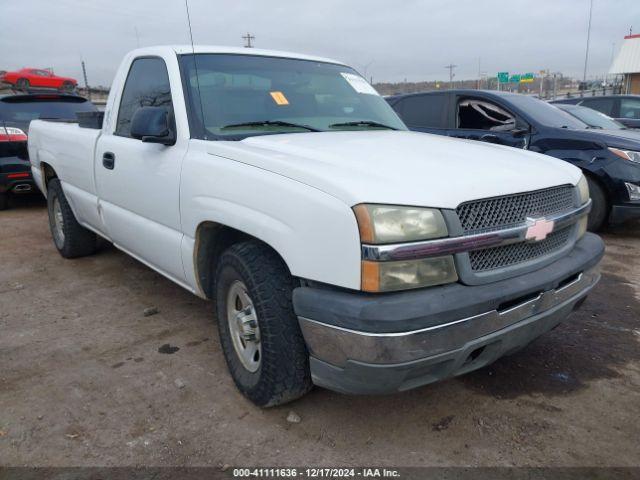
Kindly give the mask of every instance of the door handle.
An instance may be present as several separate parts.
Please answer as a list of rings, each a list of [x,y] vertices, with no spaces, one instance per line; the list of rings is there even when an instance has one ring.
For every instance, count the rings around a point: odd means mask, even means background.
[[[115,166],[115,155],[111,152],[105,152],[103,155],[102,161],[103,165],[106,169],[113,170]]]

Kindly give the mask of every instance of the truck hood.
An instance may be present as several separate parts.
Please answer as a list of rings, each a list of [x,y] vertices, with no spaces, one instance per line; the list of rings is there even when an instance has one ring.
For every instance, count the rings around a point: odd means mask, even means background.
[[[415,132],[393,131],[345,131],[255,136],[236,142],[216,142],[208,149],[209,153],[247,164],[285,176],[323,191],[340,199],[351,206],[362,202],[453,208],[465,201],[541,189],[563,184],[576,184],[581,175],[580,170],[563,161],[535,153],[508,147]]]

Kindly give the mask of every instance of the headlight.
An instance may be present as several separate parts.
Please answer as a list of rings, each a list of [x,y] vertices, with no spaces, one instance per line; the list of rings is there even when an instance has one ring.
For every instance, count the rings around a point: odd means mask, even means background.
[[[360,204],[353,208],[357,220],[362,244],[377,244],[404,243],[446,237],[448,233],[442,214],[439,210],[427,208],[371,204]],[[362,261],[361,290],[371,292],[379,292],[403,290],[438,285],[457,281],[458,277],[455,268],[453,256],[445,256],[403,261]]]
[[[403,290],[437,285],[454,282],[458,279],[454,264],[453,256],[436,257],[406,261],[379,262],[367,261],[362,261],[362,279],[361,286],[363,291],[374,292],[379,292]]]
[[[578,191],[579,191],[580,203],[581,205],[587,202],[590,198],[588,182],[585,176],[583,174],[577,185]]]
[[[627,150],[619,149],[612,147],[607,148],[617,156],[635,163],[640,163],[640,152]]]
[[[588,224],[588,216],[583,216],[578,222],[578,228],[577,239],[579,239],[583,237],[587,230]]]
[[[353,208],[358,224],[362,243],[379,244],[409,242],[444,237],[448,235],[447,229],[442,215],[439,210],[427,208],[368,204],[360,204]]]

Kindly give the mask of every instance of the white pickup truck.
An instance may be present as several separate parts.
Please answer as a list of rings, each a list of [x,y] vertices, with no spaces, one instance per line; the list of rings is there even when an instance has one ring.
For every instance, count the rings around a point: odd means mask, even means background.
[[[28,143],[33,177],[47,198],[52,236],[59,253],[68,258],[94,253],[98,235],[193,293],[213,300],[225,358],[238,389],[260,407],[280,404],[305,394],[314,384],[347,393],[376,393],[401,391],[474,370],[519,349],[566,318],[599,280],[597,266],[605,250],[599,237],[584,231],[591,202],[585,180],[578,168],[546,156],[500,146],[410,132],[383,99],[355,70],[337,61],[279,52],[218,47],[165,46],[134,50],[126,56],[114,80],[102,123],[85,118],[78,123],[32,121]]]

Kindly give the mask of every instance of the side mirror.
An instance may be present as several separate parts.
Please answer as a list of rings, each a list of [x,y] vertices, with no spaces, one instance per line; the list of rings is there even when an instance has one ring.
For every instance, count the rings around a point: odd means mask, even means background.
[[[173,120],[169,110],[165,107],[155,107],[147,106],[137,109],[132,118],[131,123],[131,137],[149,143],[157,143],[165,145],[174,145],[176,141],[175,132],[173,126]]]
[[[511,132],[514,137],[521,137],[525,135],[530,132],[529,128],[520,125],[513,129]]]

